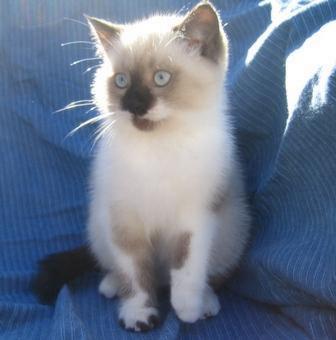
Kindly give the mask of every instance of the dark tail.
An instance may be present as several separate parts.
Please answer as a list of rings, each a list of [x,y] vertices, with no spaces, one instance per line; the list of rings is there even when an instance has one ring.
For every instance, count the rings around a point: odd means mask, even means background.
[[[83,246],[69,251],[51,254],[39,262],[39,273],[33,281],[33,290],[38,297],[41,303],[48,304],[53,303],[63,285],[71,281],[87,272],[93,271],[97,269],[97,264],[90,250],[87,246]]]

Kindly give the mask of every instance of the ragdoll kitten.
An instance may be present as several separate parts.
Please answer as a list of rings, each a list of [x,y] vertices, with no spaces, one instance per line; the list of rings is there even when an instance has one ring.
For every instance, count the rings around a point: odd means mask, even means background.
[[[223,86],[228,60],[228,44],[217,12],[211,3],[203,1],[183,17],[175,15],[155,16],[132,24],[118,25],[94,18],[87,18],[103,62],[96,75],[93,87],[94,100],[102,116],[102,131],[92,172],[92,196],[88,226],[90,250],[105,275],[99,286],[99,292],[109,298],[120,296],[119,318],[122,325],[128,330],[143,331],[153,328],[158,320],[156,286],[170,283],[172,305],[180,320],[191,323],[203,318],[216,315],[221,307],[214,291],[214,284],[222,280],[237,265],[246,244],[249,232],[249,218],[235,146],[227,114],[228,106]],[[91,258],[83,249],[64,254],[53,255],[50,259],[59,264],[68,256],[74,262],[73,273],[61,273],[62,283],[93,266]],[[45,267],[42,282],[46,285],[51,284],[52,269]]]

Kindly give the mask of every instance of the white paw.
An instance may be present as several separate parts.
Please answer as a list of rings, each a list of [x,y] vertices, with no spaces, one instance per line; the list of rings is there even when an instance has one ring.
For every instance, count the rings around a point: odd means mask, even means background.
[[[171,292],[171,303],[178,317],[181,321],[189,323],[193,323],[200,319],[202,310],[202,291],[183,288],[181,287],[174,287],[173,285]]]
[[[221,308],[219,300],[217,296],[213,291],[211,288],[207,288],[204,294],[203,306],[202,311],[202,317],[203,319],[207,318],[212,317],[218,314]]]
[[[115,278],[112,273],[107,273],[109,274],[106,274],[100,283],[98,289],[99,293],[103,295],[107,298],[112,298],[117,294],[118,290],[118,285]]]
[[[157,309],[155,307],[149,306],[141,299],[137,295],[126,300],[122,300],[119,312],[119,322],[121,326],[127,330],[138,332],[145,332],[150,330],[159,324],[159,318]]]

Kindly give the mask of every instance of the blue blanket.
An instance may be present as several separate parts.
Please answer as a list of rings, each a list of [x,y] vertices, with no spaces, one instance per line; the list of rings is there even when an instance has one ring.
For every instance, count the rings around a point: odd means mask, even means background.
[[[63,0],[53,1],[31,0],[1,0],[0,5],[0,285],[0,339],[143,339],[336,339],[336,202],[336,4],[335,0],[295,1],[218,0],[213,2],[219,8],[231,43],[228,88],[232,105],[232,117],[246,176],[247,186],[254,217],[253,238],[240,270],[221,293],[222,310],[218,317],[191,325],[180,323],[169,306],[167,297],[163,297],[162,312],[164,316],[161,327],[146,335],[135,335],[121,330],[116,321],[116,302],[105,299],[97,294],[98,275],[90,274],[63,288],[54,306],[40,305],[30,289],[30,281],[37,268],[37,261],[49,253],[69,249],[84,243],[88,201],[87,178],[92,157],[95,126],[84,128],[73,135],[66,137],[79,123],[98,114],[88,106],[61,113],[53,113],[73,101],[90,98],[89,87],[94,69],[85,70],[98,64],[93,50],[82,14],[87,14],[119,21],[129,21],[159,10],[169,11],[181,9],[185,2],[181,0],[94,0]],[[72,41],[85,41],[82,43],[61,45]],[[71,66],[72,61],[90,59]],[[189,1],[188,8],[196,1]]]

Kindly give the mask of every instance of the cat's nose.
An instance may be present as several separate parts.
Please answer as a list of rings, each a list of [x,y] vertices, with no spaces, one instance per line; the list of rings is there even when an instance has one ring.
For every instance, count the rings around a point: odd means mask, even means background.
[[[129,112],[138,116],[142,116],[146,114],[149,108],[145,100],[142,100],[144,99],[140,97],[138,98],[132,98],[132,99],[128,105],[127,108]]]
[[[122,108],[137,116],[142,116],[146,114],[152,105],[154,100],[153,96],[150,91],[147,87],[131,87],[127,91],[124,96],[122,100]]]

